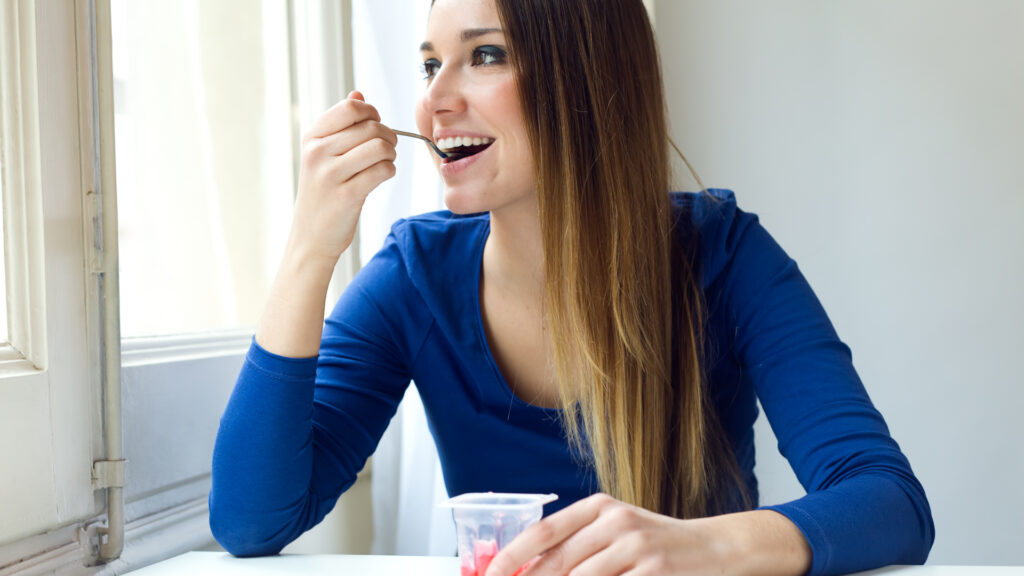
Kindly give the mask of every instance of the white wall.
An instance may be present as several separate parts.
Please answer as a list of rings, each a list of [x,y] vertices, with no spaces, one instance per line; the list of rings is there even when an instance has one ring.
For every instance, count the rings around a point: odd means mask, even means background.
[[[841,1],[791,0],[771,2],[659,0],[657,22],[675,137],[708,186],[734,188],[741,207],[759,214],[764,224],[801,266],[854,355],[855,363],[870,393],[924,485],[932,505],[937,533],[931,564],[1024,564],[1024,424],[1017,414],[1024,406],[1024,381],[1017,363],[1024,340],[1024,228],[1017,223],[1024,211],[1021,159],[1024,149],[1024,1],[880,0]],[[758,430],[759,475],[764,504],[790,499],[803,494],[762,418]]]

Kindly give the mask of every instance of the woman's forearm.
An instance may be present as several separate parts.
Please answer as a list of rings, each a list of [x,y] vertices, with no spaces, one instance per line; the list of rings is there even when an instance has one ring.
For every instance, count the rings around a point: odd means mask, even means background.
[[[326,296],[334,265],[308,257],[301,250],[288,247],[272,286],[268,300],[256,332],[256,341],[265,351],[282,356],[296,358],[308,358],[318,355],[323,326]]]
[[[302,139],[302,158],[290,237],[256,335],[256,340],[267,352],[291,358],[317,357],[322,333],[326,295],[333,270],[340,256],[352,243],[363,204],[368,194],[395,173],[394,159],[397,136],[392,130],[380,124],[380,115],[374,107],[364,102],[362,94],[355,91],[320,116]]]

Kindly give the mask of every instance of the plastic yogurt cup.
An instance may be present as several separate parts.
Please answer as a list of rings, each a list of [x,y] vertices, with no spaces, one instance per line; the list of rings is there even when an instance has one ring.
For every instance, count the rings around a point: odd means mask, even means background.
[[[461,576],[483,576],[495,555],[525,529],[540,520],[543,514],[543,505],[558,499],[557,494],[490,493],[467,493],[449,499],[444,506],[452,508],[457,532],[458,552],[461,568]]]

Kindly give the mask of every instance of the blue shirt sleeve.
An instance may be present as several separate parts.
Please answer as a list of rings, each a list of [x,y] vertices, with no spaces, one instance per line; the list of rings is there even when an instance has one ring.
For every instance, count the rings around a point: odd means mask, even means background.
[[[209,500],[211,529],[220,544],[234,556],[272,555],[317,523],[333,508],[340,494],[352,484],[379,441],[409,383],[409,362],[414,358],[429,322],[410,282],[393,234],[378,254],[359,273],[345,291],[325,325],[318,357],[303,359],[286,358],[269,353],[253,341],[220,424],[212,464],[212,486]]]
[[[717,199],[698,203],[695,215],[700,222],[702,247],[721,300],[733,339],[732,345],[778,439],[780,452],[787,458],[808,495],[793,502],[765,507],[783,514],[797,525],[809,542],[813,555],[811,574],[840,574],[891,564],[923,564],[934,538],[934,526],[925,493],[879,412],[873,406],[853,366],[850,350],[841,342],[820,303],[796,265],[758,222],[757,217],[739,210],[730,192]]]

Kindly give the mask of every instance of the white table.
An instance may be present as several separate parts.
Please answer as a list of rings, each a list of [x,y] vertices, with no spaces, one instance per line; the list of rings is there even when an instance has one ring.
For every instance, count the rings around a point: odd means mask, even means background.
[[[132,572],[132,576],[279,576],[287,575],[348,576],[459,576],[458,557],[375,556],[367,555],[286,555],[251,558],[235,558],[224,552],[190,552]]]
[[[418,557],[339,555],[286,555],[244,559],[232,557],[224,552],[190,552],[133,572],[132,576],[272,576],[286,575],[375,576],[458,576],[460,563],[456,557]],[[901,567],[896,566],[862,573],[861,576],[1024,576],[1024,567],[923,566]]]

